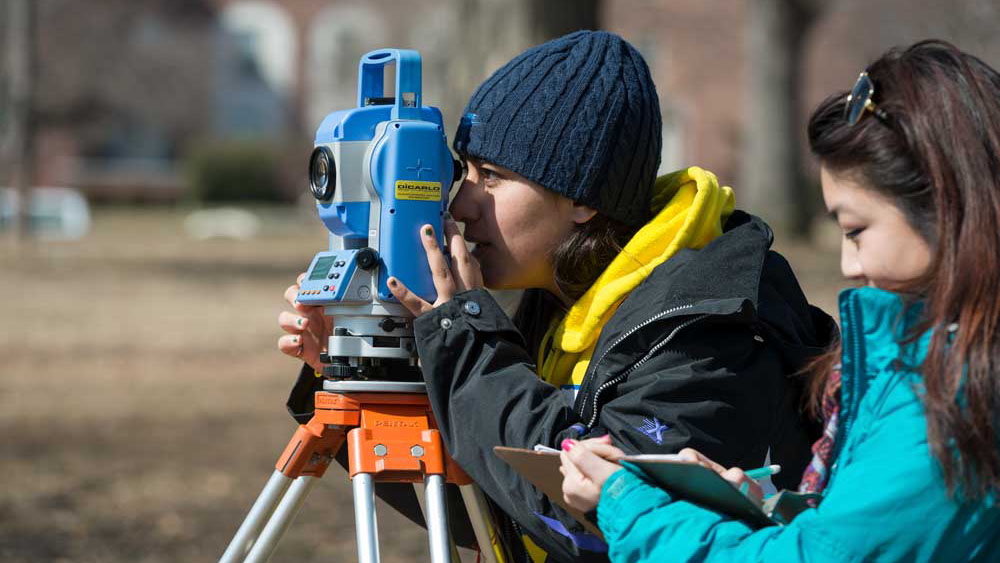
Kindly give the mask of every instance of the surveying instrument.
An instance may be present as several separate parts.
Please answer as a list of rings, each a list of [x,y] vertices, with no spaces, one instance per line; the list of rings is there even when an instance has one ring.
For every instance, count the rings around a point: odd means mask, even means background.
[[[347,446],[354,499],[358,557],[362,563],[380,561],[373,487],[376,481],[422,484],[424,514],[429,536],[430,558],[435,563],[457,560],[446,513],[446,483],[458,484],[484,561],[507,561],[493,524],[485,496],[447,454],[436,426],[418,366],[411,314],[388,292],[387,277],[394,276],[422,298],[433,303],[437,296],[418,233],[425,223],[434,226],[439,245],[444,246],[442,224],[452,182],[461,180],[462,168],[448,148],[440,110],[422,105],[420,56],[413,50],[382,49],[365,54],[360,61],[357,108],[330,113],[319,126],[309,166],[310,186],[321,219],[329,232],[330,248],[313,258],[296,298],[303,304],[322,306],[334,325],[322,358],[323,390],[316,393],[314,415],[308,423],[300,425],[276,463],[276,468],[219,562],[267,562],[309,492],[342,447]],[[385,77],[389,64],[395,64],[394,95],[385,96]]]

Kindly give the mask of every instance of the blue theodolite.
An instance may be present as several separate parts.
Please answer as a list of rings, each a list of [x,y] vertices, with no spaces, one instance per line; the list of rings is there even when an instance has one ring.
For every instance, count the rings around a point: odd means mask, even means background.
[[[414,365],[416,356],[410,315],[389,292],[386,281],[391,274],[427,301],[435,301],[435,290],[417,231],[423,224],[432,224],[443,247],[441,224],[452,183],[460,178],[462,168],[449,151],[439,109],[421,105],[421,60],[415,51],[387,49],[370,52],[360,60],[358,107],[329,114],[319,126],[309,166],[310,187],[321,218],[330,233],[330,250],[316,254],[300,287],[298,301],[308,305],[322,305],[335,322],[324,357],[324,375],[331,379],[418,380],[420,375],[400,364]],[[384,66],[395,62],[395,96],[384,97]]]
[[[319,126],[309,166],[310,185],[321,219],[330,232],[330,250],[318,253],[311,263],[296,299],[305,304],[323,306],[325,314],[333,318],[333,329],[322,357],[324,383],[315,396],[315,412],[308,424],[301,424],[275,465],[275,470],[222,556],[219,563],[266,563],[309,492],[342,447],[347,447],[354,499],[359,562],[377,563],[379,558],[373,483],[383,481],[422,484],[431,560],[436,563],[457,560],[449,532],[445,483],[458,484],[483,562],[496,563],[510,559],[501,543],[485,496],[448,456],[435,424],[418,367],[410,313],[388,292],[387,279],[393,275],[428,302],[435,302],[436,294],[418,230],[427,223],[433,226],[442,246],[442,224],[452,183],[462,178],[462,167],[449,151],[439,109],[421,106],[421,59],[415,51],[387,49],[367,53],[360,61],[358,107],[329,114]],[[384,97],[384,70],[388,63],[396,63],[394,96]]]

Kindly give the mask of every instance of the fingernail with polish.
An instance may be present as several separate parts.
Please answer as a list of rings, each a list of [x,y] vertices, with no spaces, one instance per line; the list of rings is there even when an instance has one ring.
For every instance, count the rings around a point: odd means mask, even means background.
[[[300,339],[296,336],[297,337],[293,337],[292,340],[294,344],[298,344],[299,340]]]
[[[298,320],[297,318],[297,326],[302,327],[304,320],[303,318],[299,318]]]
[[[397,282],[395,278],[390,278],[388,281],[388,285],[391,287],[395,288],[397,284]]]
[[[561,449],[565,451],[570,451],[570,450],[575,444],[575,443],[572,439],[568,438],[565,438],[561,443]]]
[[[430,227],[426,227],[424,230],[424,234],[427,236],[433,236],[433,229]]]

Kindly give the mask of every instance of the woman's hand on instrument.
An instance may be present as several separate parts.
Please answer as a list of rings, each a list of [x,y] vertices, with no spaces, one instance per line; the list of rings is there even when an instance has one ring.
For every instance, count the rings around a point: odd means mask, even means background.
[[[294,311],[282,311],[279,315],[278,321],[279,325],[287,334],[282,336],[278,339],[278,348],[284,354],[301,359],[316,370],[323,369],[320,360],[320,353],[325,349],[332,325],[332,318],[324,315],[322,306],[308,306],[301,303],[297,300],[300,285],[306,274],[304,273],[298,276],[295,284],[286,289],[284,296],[292,307]]]
[[[445,222],[445,233],[451,255],[450,265],[436,239],[433,227],[425,224],[420,230],[420,235],[431,271],[433,281],[437,294],[437,299],[432,305],[412,292],[398,278],[390,277],[388,283],[390,292],[414,315],[418,316],[450,300],[456,293],[484,286],[480,264],[469,252],[466,242],[454,220],[447,218]]]
[[[601,491],[606,479],[621,468],[618,462],[626,454],[610,443],[610,436],[578,441],[567,440],[563,445],[563,450],[560,455],[562,464],[560,471],[564,477],[562,488],[565,502],[571,506],[585,512],[592,510],[597,506]]]

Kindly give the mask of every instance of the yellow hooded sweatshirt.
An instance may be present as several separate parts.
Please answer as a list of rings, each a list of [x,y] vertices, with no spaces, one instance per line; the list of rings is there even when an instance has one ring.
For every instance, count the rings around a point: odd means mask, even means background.
[[[539,350],[538,373],[543,380],[575,395],[585,375],[600,333],[619,305],[653,270],[683,248],[700,249],[720,235],[725,221],[734,209],[734,195],[731,187],[720,187],[714,174],[697,167],[692,167],[659,177],[655,182],[651,207],[657,215],[638,231],[585,294],[574,304],[562,319],[554,322],[547,333]]]

